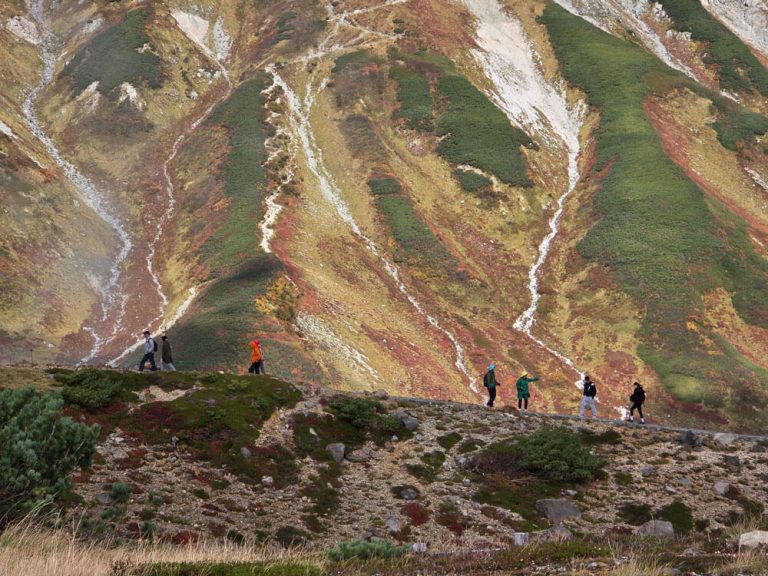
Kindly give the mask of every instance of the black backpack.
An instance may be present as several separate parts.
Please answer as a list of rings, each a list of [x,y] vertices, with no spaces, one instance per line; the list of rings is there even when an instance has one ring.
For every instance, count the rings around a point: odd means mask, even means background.
[[[154,352],[157,352],[158,350],[158,346],[156,341],[153,337],[153,344]]]

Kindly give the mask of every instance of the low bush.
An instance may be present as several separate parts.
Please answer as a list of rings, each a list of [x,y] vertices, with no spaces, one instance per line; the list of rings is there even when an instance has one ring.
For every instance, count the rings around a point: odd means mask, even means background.
[[[336,59],[332,72],[336,73],[341,71],[350,65],[358,64],[381,63],[381,59],[373,55],[367,50],[364,49],[345,54]]]
[[[63,398],[69,404],[76,405],[91,412],[110,405],[122,389],[120,381],[104,371],[90,368],[65,374],[56,375],[56,380],[65,384],[61,392]]]
[[[665,520],[671,522],[676,532],[681,533],[686,533],[690,532],[694,525],[692,516],[691,509],[680,500],[677,499],[659,510],[659,516]]]
[[[652,519],[652,515],[650,507],[648,504],[640,503],[634,503],[630,502],[624,504],[619,511],[619,517],[628,524],[638,526]]]
[[[550,428],[546,427],[535,432],[520,442],[521,464],[523,468],[547,480],[555,482],[584,482],[592,480],[601,472],[604,463],[601,458],[583,447],[578,438],[569,430],[563,427]]]
[[[463,189],[468,192],[476,192],[491,185],[491,180],[485,176],[476,172],[460,170],[454,170],[454,175]]]
[[[39,393],[31,389],[0,390],[0,492],[0,524],[38,508],[52,503],[71,488],[70,473],[76,469],[89,467],[99,433],[99,427],[76,423],[71,418],[62,416],[63,400],[57,395]]]
[[[437,442],[441,447],[447,451],[451,449],[455,445],[462,440],[462,435],[457,432],[452,432],[437,438]]]
[[[407,546],[398,546],[390,541],[381,539],[372,539],[371,541],[359,540],[342,542],[336,547],[328,551],[328,557],[334,561],[339,561],[351,559],[359,559],[382,558],[386,559],[399,557],[405,554],[407,550]]]
[[[397,98],[399,106],[396,116],[405,119],[406,125],[410,128],[425,131],[430,131],[434,129],[433,118],[433,103],[428,80],[423,74],[402,66],[394,65],[390,70],[390,77],[398,83],[398,94]]]

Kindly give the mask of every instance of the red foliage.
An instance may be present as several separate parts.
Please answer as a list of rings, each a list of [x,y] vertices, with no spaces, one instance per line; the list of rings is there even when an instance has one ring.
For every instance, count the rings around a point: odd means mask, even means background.
[[[430,516],[429,510],[424,507],[420,504],[416,502],[410,502],[403,505],[401,509],[404,514],[409,518],[411,524],[415,527],[425,524],[429,520]]]

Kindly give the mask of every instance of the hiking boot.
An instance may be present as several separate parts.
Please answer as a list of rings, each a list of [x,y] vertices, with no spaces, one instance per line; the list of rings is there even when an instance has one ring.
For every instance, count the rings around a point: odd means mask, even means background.
[[[634,421],[633,416],[629,416],[628,419],[629,422],[633,422]]]
[[[640,421],[641,424],[645,424],[645,421],[642,417]]]

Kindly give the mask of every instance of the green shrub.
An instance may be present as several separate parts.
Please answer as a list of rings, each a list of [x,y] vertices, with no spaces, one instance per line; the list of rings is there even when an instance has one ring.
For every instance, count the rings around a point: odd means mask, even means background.
[[[293,562],[278,562],[273,564],[257,563],[223,563],[219,564],[201,563],[156,563],[145,567],[141,574],[143,576],[321,576],[324,572],[315,566]]]
[[[623,472],[615,472],[614,476],[616,483],[620,486],[626,486],[632,483],[633,478],[631,474]]]
[[[755,141],[756,137],[765,135],[768,130],[768,118],[760,114],[738,109],[736,108],[730,113],[721,111],[721,116],[713,125],[716,131],[718,139],[723,146],[733,151],[738,150],[738,144],[742,142],[749,143]]]
[[[106,371],[88,368],[83,370],[76,371],[66,375],[57,375],[56,379],[66,384],[61,392],[62,396],[67,403],[79,406],[87,410],[93,411],[108,406],[121,391],[121,385],[118,379],[112,378]]]
[[[368,180],[368,184],[371,190],[374,195],[379,195],[400,193],[402,191],[402,187],[398,181],[392,178],[386,177],[382,178],[372,178]]]
[[[406,119],[406,125],[410,128],[425,131],[430,131],[434,129],[433,118],[433,104],[428,79],[422,74],[398,65],[393,65],[390,70],[390,77],[398,83],[398,94],[397,99],[400,106],[395,116]]]
[[[677,30],[690,32],[693,40],[706,43],[705,62],[716,67],[720,82],[721,88],[732,91],[757,91],[768,98],[768,72],[747,46],[732,32],[714,17],[696,0],[660,0],[660,3],[673,22],[673,27]]]
[[[336,73],[341,71],[349,65],[359,64],[382,63],[381,59],[371,54],[365,49],[345,54],[336,59],[332,72]]]
[[[527,174],[527,168],[519,147],[535,148],[534,142],[521,130],[511,125],[506,115],[464,77],[455,75],[447,75],[440,78],[438,85],[439,91],[449,102],[448,108],[438,121],[437,134],[442,137],[437,150],[443,157],[454,165],[469,164],[496,176],[502,181],[515,186],[531,187],[532,183]]]
[[[56,498],[69,490],[71,486],[69,474],[76,469],[89,467],[99,433],[99,426],[89,427],[62,416],[63,402],[58,395],[38,393],[31,389],[0,390],[0,485],[0,523],[24,514],[34,508],[52,503]]]
[[[590,446],[595,445],[608,444],[612,445],[621,444],[622,440],[621,434],[617,431],[613,429],[609,429],[599,434],[597,434],[588,429],[581,429],[580,434],[582,444]]]
[[[648,504],[640,503],[630,503],[626,503],[620,508],[619,517],[628,524],[638,526],[652,519],[652,515],[650,507]]]
[[[453,173],[459,182],[460,186],[467,192],[476,192],[491,185],[491,180],[485,176],[475,172],[456,169]]]
[[[693,520],[690,508],[677,498],[676,500],[659,510],[659,516],[665,520],[671,522],[676,532],[681,533],[689,533],[693,527]]]
[[[73,76],[75,90],[79,92],[97,80],[99,92],[106,94],[125,81],[135,86],[144,85],[158,89],[162,83],[160,71],[160,59],[150,50],[138,51],[150,41],[145,31],[146,22],[149,14],[146,8],[129,11],[122,23],[112,27],[96,36],[76,53],[61,72],[62,76]]]
[[[520,443],[521,457],[520,462],[523,468],[550,481],[557,482],[585,482],[594,479],[603,468],[603,460],[583,447],[576,436],[569,430],[563,427],[550,428],[546,427],[535,432]]]
[[[452,432],[437,438],[437,442],[441,447],[447,451],[451,449],[455,445],[462,440],[462,435],[457,432]]]
[[[399,557],[405,554],[407,550],[407,546],[397,546],[389,541],[381,539],[372,539],[371,541],[359,540],[342,542],[336,547],[328,551],[328,557],[334,561],[339,561],[351,559],[359,559],[382,558],[387,559]]]
[[[365,428],[373,424],[380,414],[384,412],[384,406],[378,401],[366,398],[343,398],[331,402],[328,410],[341,420],[347,422],[357,428]]]
[[[446,454],[440,450],[427,453],[421,456],[421,460],[424,464],[410,464],[405,467],[414,477],[418,478],[424,482],[430,483],[434,481],[439,473],[446,459]]]
[[[120,504],[126,504],[129,502],[130,498],[133,493],[131,486],[125,483],[116,483],[111,486],[110,491],[110,496],[115,503]]]

